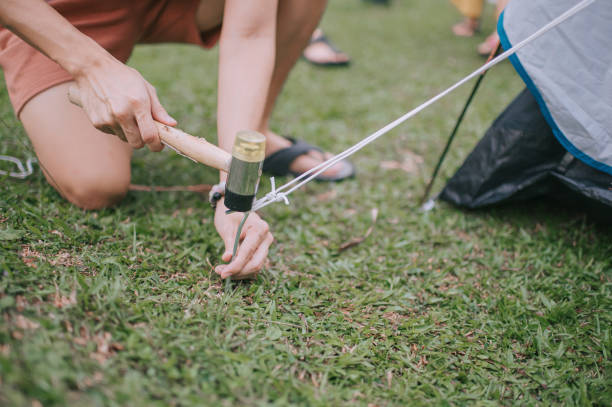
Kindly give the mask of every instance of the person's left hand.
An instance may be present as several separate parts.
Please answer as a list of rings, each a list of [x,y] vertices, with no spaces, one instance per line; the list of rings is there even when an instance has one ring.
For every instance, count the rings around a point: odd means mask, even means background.
[[[227,262],[232,261],[228,264],[218,265],[214,270],[224,279],[230,277],[233,279],[239,279],[254,278],[259,270],[263,267],[268,254],[269,247],[274,239],[269,230],[268,224],[255,213],[251,213],[245,223],[241,234],[239,247],[236,254],[236,258],[232,260],[232,254],[236,233],[244,214],[240,213],[225,214],[226,209],[222,199],[217,204],[214,220],[215,227],[225,244],[225,251],[221,259]]]

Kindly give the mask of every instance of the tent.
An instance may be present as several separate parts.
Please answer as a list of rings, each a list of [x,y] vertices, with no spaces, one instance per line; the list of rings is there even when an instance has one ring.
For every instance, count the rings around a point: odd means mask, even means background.
[[[612,3],[607,0],[598,0],[541,38],[522,49],[509,59],[529,89],[522,92],[497,119],[440,194],[441,199],[463,207],[475,208],[547,195],[569,202],[574,202],[592,209],[612,220],[612,40]],[[545,0],[536,2],[525,0],[512,0],[500,18],[498,30],[504,48],[509,48],[575,4],[572,0]]]

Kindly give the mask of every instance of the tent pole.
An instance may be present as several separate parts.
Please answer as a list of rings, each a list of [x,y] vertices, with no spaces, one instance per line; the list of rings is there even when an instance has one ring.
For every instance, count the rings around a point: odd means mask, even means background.
[[[423,205],[427,199],[444,160],[450,148],[450,146],[460,126],[469,107],[485,76],[488,71],[484,71],[478,78],[462,110],[442,152],[440,156],[431,178],[419,203],[419,207]],[[499,41],[495,49],[490,55],[487,61],[488,63],[501,49],[501,44]]]

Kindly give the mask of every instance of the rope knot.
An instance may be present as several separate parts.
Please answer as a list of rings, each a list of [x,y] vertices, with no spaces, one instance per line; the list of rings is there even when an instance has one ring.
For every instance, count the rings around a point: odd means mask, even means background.
[[[274,177],[270,177],[271,186],[271,190],[266,196],[266,198],[273,202],[280,202],[282,201],[287,205],[291,204],[290,203],[287,197],[287,194],[283,192],[277,192],[275,184],[275,180]]]

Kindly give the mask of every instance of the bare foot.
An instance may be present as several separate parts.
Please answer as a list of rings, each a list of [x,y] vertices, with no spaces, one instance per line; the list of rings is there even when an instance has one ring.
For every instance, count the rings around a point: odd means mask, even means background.
[[[496,31],[487,37],[483,43],[479,44],[477,48],[477,52],[482,56],[488,56],[497,48],[499,41],[499,37]]]
[[[467,16],[464,20],[454,25],[453,25],[452,29],[453,33],[457,36],[464,37],[472,37],[479,29],[480,24],[479,19],[475,18],[467,18]]]

